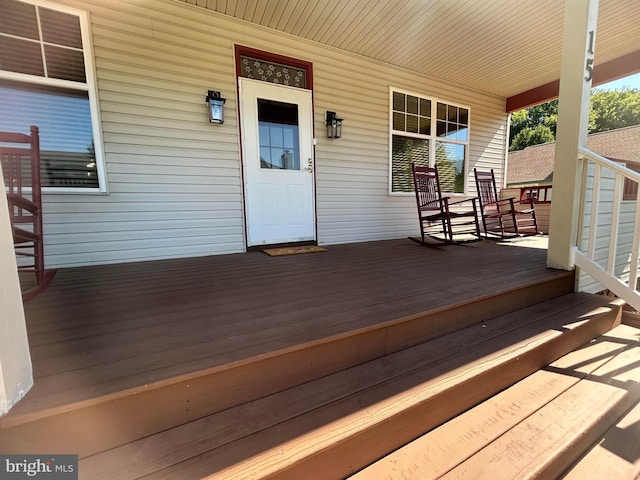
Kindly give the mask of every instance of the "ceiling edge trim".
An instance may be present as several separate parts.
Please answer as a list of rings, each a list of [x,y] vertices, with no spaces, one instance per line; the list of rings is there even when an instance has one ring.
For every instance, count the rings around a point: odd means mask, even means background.
[[[594,87],[632,74],[640,72],[640,50],[638,50],[618,58],[595,66],[592,84]],[[506,113],[508,113],[539,104],[557,98],[559,94],[559,80],[553,81],[507,98],[505,106]]]

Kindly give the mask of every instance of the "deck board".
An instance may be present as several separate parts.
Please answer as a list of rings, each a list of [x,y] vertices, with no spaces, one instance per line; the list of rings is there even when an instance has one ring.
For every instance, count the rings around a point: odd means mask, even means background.
[[[440,358],[419,368],[412,369],[383,383],[365,389],[245,438],[199,455],[144,478],[217,478],[226,480],[253,478],[306,479],[305,472],[315,472],[315,478],[342,478],[387,452],[390,445],[400,445],[448,419],[452,413],[467,408],[490,395],[512,376],[520,378],[546,362],[536,356],[550,354],[551,350],[537,348],[562,339],[563,333],[577,328],[576,313],[585,312],[602,305],[602,300],[591,298],[569,308],[563,308],[548,316],[531,315],[538,320],[526,323],[527,314],[520,317],[521,324],[510,330],[509,319],[515,326],[518,322],[510,314],[502,319],[502,329],[477,325],[466,330],[466,338],[459,331],[452,335],[460,340],[463,347],[456,351],[453,347]],[[481,338],[477,344],[473,344],[475,337]],[[289,398],[295,402],[295,394]]]
[[[439,478],[459,465],[532,415],[543,406],[553,401],[623,351],[629,343],[637,342],[637,331],[622,325],[598,339],[562,357],[545,369],[540,370],[507,389],[403,447],[349,478],[355,480],[397,480],[409,478],[420,478],[426,480]],[[607,478],[606,474],[591,478]],[[584,474],[575,478],[590,478]],[[572,372],[568,376],[560,372]]]
[[[371,326],[474,299],[520,285],[551,278],[561,273],[545,268],[546,250],[537,248],[518,248],[486,242],[430,250],[405,239],[331,246],[323,253],[272,258],[258,251],[253,253],[65,269],[60,271],[47,291],[24,306],[34,367],[35,387],[15,409],[18,415],[149,384],[203,369],[211,369],[273,351]]]
[[[88,478],[105,478],[103,465],[110,465],[109,478],[126,480],[149,474],[217,448],[243,437],[335,402],[358,395],[363,402],[370,401],[381,384],[419,372],[433,372],[431,382],[443,372],[437,369],[445,362],[455,368],[469,359],[471,351],[477,349],[479,345],[490,341],[499,342],[503,347],[517,341],[523,341],[518,331],[530,324],[537,323],[554,314],[568,317],[577,306],[582,313],[601,302],[591,303],[582,296],[575,297],[557,299],[493,319],[483,325],[474,325],[447,337],[441,337],[383,358],[377,359],[334,374],[255,401],[250,404],[244,404],[83,460],[81,466]],[[276,434],[266,432],[261,437],[269,439],[278,437],[287,425],[282,425]],[[173,472],[175,478],[186,478],[184,471]],[[238,451],[247,453],[247,446],[242,446]],[[224,453],[219,458],[227,459],[230,454]],[[360,403],[351,399],[352,406]],[[361,395],[364,390],[369,390],[369,394]],[[213,458],[216,454],[206,454]]]
[[[440,478],[447,479],[491,478],[495,479],[558,478],[572,464],[572,460],[591,445],[592,435],[598,437],[623,413],[638,400],[640,393],[638,382],[640,378],[640,366],[638,362],[638,343],[637,331],[632,333],[636,341],[585,378],[550,402],[545,404],[532,415],[487,445],[467,460]],[[573,369],[549,369],[569,375],[574,375]]]
[[[640,436],[640,399],[630,411],[606,432],[598,443],[572,468],[563,476],[563,480],[582,480],[586,478],[595,478],[599,479],[612,478],[619,480],[637,480],[640,476],[640,444],[638,440]]]

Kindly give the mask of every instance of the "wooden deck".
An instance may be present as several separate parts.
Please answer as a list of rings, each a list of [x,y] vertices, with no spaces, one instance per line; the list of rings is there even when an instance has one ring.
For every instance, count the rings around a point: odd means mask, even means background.
[[[34,388],[13,415],[58,408],[129,389],[136,389],[180,376],[187,378],[196,371],[241,363],[250,358],[365,329],[390,321],[467,302],[562,274],[545,268],[545,249],[502,246],[490,241],[438,249],[425,248],[406,240],[388,241],[330,246],[327,252],[272,258],[258,251],[244,254],[78,268],[60,270],[48,290],[25,306],[35,380]]]
[[[0,423],[0,450],[4,453],[71,453],[80,455],[80,479],[197,478],[245,479],[264,478],[345,478],[433,428],[456,417],[613,328],[620,320],[620,305],[605,297],[573,293],[573,273],[547,269],[545,244],[536,238],[498,244],[491,241],[432,249],[404,240],[330,246],[326,252],[273,258],[260,252],[232,255],[61,270],[48,290],[25,306],[35,378],[34,388]],[[615,393],[606,417],[611,420],[640,396],[633,393],[622,398]],[[598,430],[594,426],[586,437],[595,443]],[[531,396],[526,386],[513,388]]]

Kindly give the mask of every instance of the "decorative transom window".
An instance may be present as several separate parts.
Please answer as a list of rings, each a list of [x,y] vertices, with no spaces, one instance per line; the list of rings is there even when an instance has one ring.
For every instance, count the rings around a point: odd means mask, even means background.
[[[45,190],[90,191],[104,190],[101,147],[92,71],[87,64],[91,57],[87,47],[88,27],[84,14],[62,8],[40,5],[32,1],[0,0],[0,103],[2,114],[0,118],[0,130],[27,134],[31,125],[38,126],[40,134],[42,184]]]
[[[302,88],[306,88],[307,83],[305,70],[298,68],[246,56],[240,56],[240,76],[243,77],[271,83]]]
[[[449,193],[465,193],[465,181],[466,177],[469,135],[469,108],[446,103],[433,98],[428,98],[396,90],[391,90],[390,113],[391,119],[390,146],[390,193],[400,193],[413,192],[411,163],[421,166],[437,166],[442,190]]]

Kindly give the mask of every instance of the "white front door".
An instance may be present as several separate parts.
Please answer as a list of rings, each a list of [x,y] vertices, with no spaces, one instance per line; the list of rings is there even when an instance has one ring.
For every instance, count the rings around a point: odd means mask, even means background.
[[[312,102],[311,91],[243,78],[240,78],[240,107],[244,169],[245,202],[248,246],[315,240],[314,175],[312,113]]]

